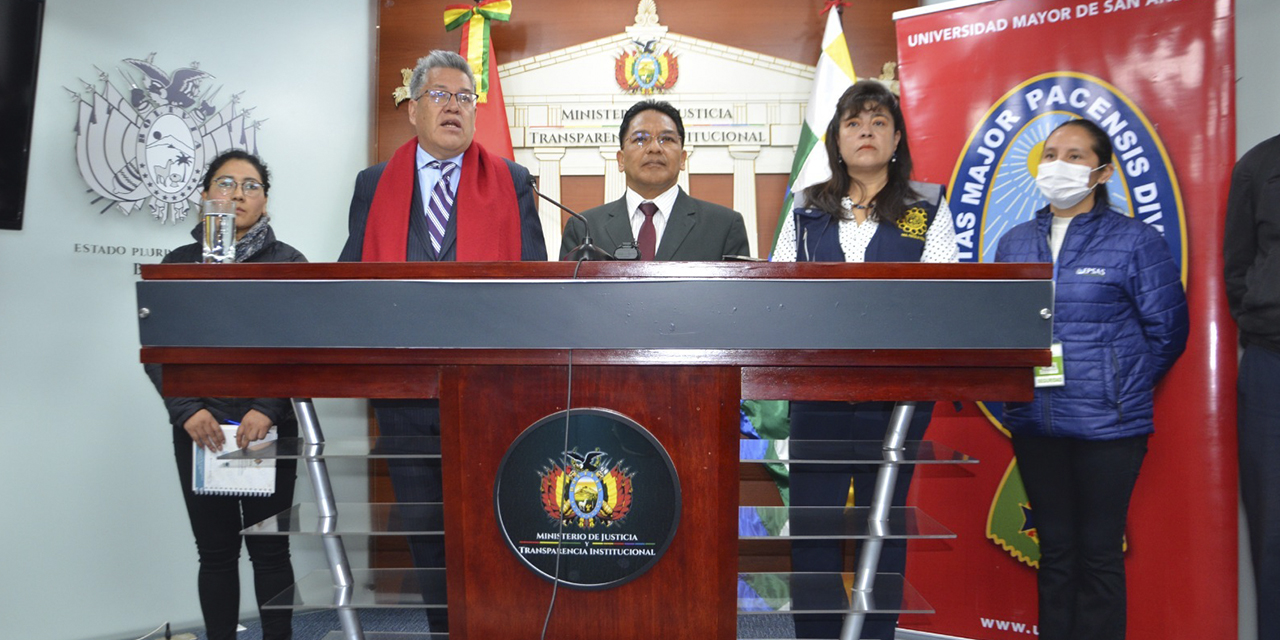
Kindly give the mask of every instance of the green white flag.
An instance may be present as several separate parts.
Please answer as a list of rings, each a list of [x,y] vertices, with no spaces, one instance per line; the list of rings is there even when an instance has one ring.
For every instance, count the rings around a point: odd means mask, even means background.
[[[836,104],[840,96],[857,80],[837,11],[830,10],[822,42],[822,50],[815,72],[814,80],[789,180],[787,193],[774,237],[775,244],[783,224],[790,224],[790,216],[795,200],[795,194],[807,187],[827,180],[830,176],[826,151],[823,143],[827,125],[835,114]]]

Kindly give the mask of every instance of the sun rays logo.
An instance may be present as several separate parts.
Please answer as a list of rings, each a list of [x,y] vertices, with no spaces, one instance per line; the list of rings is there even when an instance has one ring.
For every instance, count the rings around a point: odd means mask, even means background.
[[[100,87],[84,81],[82,93],[66,89],[79,104],[76,147],[78,170],[95,195],[94,204],[107,201],[100,214],[115,206],[126,216],[147,204],[152,216],[162,224],[182,221],[198,198],[197,192],[205,163],[223,151],[237,147],[256,154],[256,132],[262,121],[250,120],[251,109],[238,109],[240,94],[234,94],[220,110],[211,104],[221,87],[201,88],[213,76],[194,63],[169,73],[154,64],[155,52],[144,59],[125,59],[117,71],[129,89],[127,97],[112,84],[110,74],[98,68]]]
[[[1113,86],[1096,77],[1074,72],[1054,72],[1031,78],[999,98],[971,134],[953,174],[949,190],[962,261],[992,262],[999,239],[1012,226],[1034,218],[1034,212],[1048,204],[1035,185],[1037,167],[1045,139],[1054,128],[1070,119],[1083,118],[1098,124],[1111,138],[1115,154],[1111,160],[1117,171],[1108,183],[1112,208],[1149,224],[1162,233],[1186,278],[1186,235],[1185,212],[1173,166],[1154,126],[1131,100]]]
[[[637,46],[618,55],[615,61],[615,75],[618,85],[627,93],[647,95],[668,91],[673,87],[679,77],[679,67],[677,57],[669,48],[659,53],[654,52],[658,40],[651,40],[647,42],[633,41]]]
[[[564,453],[563,464],[552,462],[541,474],[541,494],[544,511],[551,520],[587,529],[621,523],[629,515],[632,499],[632,473],[620,464],[612,466],[605,452],[597,450],[582,454],[572,450]]]

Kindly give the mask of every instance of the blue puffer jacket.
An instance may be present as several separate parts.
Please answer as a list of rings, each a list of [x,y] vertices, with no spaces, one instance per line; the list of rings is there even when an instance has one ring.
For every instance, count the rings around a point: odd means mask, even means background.
[[[1033,402],[1005,404],[1004,425],[1014,434],[1054,436],[1107,440],[1153,432],[1153,388],[1185,349],[1189,326],[1188,308],[1177,267],[1161,234],[1143,222],[1124,216],[1099,203],[1089,212],[1076,216],[1066,232],[1055,270],[1054,338],[1064,344],[1065,387],[1036,388]],[[1052,262],[1048,239],[1051,215],[1047,207],[1037,212],[1035,219],[1013,227],[999,240],[996,262]]]

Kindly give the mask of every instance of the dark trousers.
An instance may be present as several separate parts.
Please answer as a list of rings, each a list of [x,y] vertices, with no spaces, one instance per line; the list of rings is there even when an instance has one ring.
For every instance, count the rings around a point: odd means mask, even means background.
[[[439,402],[435,400],[376,400],[371,402],[374,408],[380,435],[385,438],[440,436]],[[443,502],[443,491],[440,460],[419,458],[387,458],[388,471],[398,503]],[[419,569],[443,569],[445,565],[445,545],[443,536],[411,535],[406,538],[415,567]],[[418,586],[426,603],[447,603],[446,581],[443,571],[421,572]],[[442,530],[443,521],[405,512],[405,527],[420,530]],[[448,629],[447,609],[436,607],[425,609],[432,633],[445,633]],[[427,447],[396,441],[388,446],[379,445],[380,449],[420,454],[427,451]]]
[[[276,460],[276,493],[265,497],[242,497],[197,495],[192,492],[192,440],[181,426],[174,426],[173,440],[179,478],[199,557],[198,590],[202,613],[209,640],[235,640],[240,606],[239,560],[242,538],[253,568],[255,592],[265,640],[288,640],[292,638],[292,613],[288,610],[262,610],[261,606],[293,585],[294,577],[290,556],[288,535],[240,535],[242,530],[292,507],[296,473],[296,460]],[[276,426],[280,438],[298,437],[296,421]],[[228,451],[234,448],[234,442],[229,442]]]
[[[1038,575],[1039,640],[1121,640],[1125,637],[1127,604],[1123,544],[1129,501],[1147,450],[1148,435],[1108,440],[1091,440],[1013,435],[1012,444],[1031,508],[1041,553]]]
[[[891,402],[791,402],[791,440],[862,440],[883,441],[895,404]],[[791,507],[846,506],[851,480],[854,485],[855,506],[870,506],[878,465],[793,464],[790,471],[790,503]],[[840,572],[844,570],[844,542],[840,540],[796,540],[791,541],[793,572]],[[808,589],[792,588],[793,609],[841,609],[848,606],[840,576],[831,575],[825,581],[808,576],[803,584]],[[795,614],[796,638],[838,638],[845,614]],[[907,552],[904,539],[885,539],[876,572],[904,574]],[[865,618],[861,637],[892,640],[897,624],[898,614],[872,614]],[[907,434],[907,441],[922,439],[931,417],[933,403],[920,402],[917,406]],[[904,506],[915,465],[899,465],[892,506]],[[792,534],[797,535],[797,519],[792,517]]]
[[[1247,520],[1256,589],[1258,639],[1263,640],[1280,640],[1280,585],[1280,354],[1257,346],[1247,346],[1241,360],[1238,379],[1238,431],[1240,490]]]

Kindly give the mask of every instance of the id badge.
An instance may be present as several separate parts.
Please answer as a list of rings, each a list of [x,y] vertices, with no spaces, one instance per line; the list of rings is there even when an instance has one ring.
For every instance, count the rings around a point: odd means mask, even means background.
[[[1057,340],[1051,343],[1052,363],[1047,366],[1034,368],[1034,384],[1035,388],[1056,387],[1065,386],[1065,380],[1063,354],[1063,344]]]

